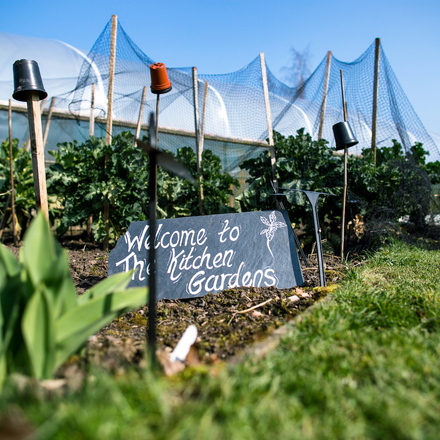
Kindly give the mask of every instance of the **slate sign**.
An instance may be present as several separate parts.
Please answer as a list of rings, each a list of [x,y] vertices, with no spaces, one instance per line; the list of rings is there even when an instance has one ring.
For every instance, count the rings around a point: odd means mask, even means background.
[[[289,288],[302,285],[303,278],[293,234],[287,212],[283,210],[265,211],[158,220],[155,242],[157,263],[157,299],[177,299],[197,297],[235,287],[244,286],[275,286],[279,288]],[[108,264],[108,275],[135,269],[129,287],[147,285],[149,272],[148,253],[150,245],[149,225],[147,221],[131,222],[129,229],[119,240],[109,255]]]

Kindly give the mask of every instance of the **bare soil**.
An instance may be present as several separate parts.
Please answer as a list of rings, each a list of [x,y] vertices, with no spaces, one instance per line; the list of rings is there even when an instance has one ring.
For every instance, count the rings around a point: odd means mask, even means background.
[[[290,289],[278,289],[274,287],[243,287],[226,290],[215,294],[209,294],[202,298],[183,300],[162,300],[157,303],[157,349],[163,353],[169,353],[176,345],[186,328],[193,323],[197,326],[198,337],[191,352],[191,362],[209,364],[228,359],[238,354],[257,341],[261,341],[273,331],[288,322],[325,296],[332,290],[331,286],[341,280],[345,269],[340,258],[325,253],[326,277],[327,288],[320,288],[318,266],[316,255],[308,256],[309,268],[300,257],[304,278],[303,286]],[[112,371],[118,371],[130,365],[142,363],[145,355],[148,309],[147,305],[117,318],[95,335],[90,338],[87,349],[87,359]],[[68,236],[60,239],[61,244],[68,254],[72,279],[80,295],[107,276],[108,253],[95,244],[83,241],[79,236]],[[9,245],[9,249],[17,255],[20,248]]]
[[[234,361],[245,351],[265,343],[269,346],[274,334],[283,330],[283,326],[321,299],[327,296],[342,279],[347,268],[340,258],[329,253],[324,253],[326,288],[319,287],[320,281],[316,254],[308,255],[308,268],[300,257],[304,280],[303,286],[289,289],[241,287],[189,300],[164,300],[157,303],[157,346],[160,360],[165,369],[164,361],[175,346],[188,326],[193,323],[198,328],[198,338],[187,358],[186,364],[212,364],[223,360]],[[122,372],[129,366],[142,364],[145,360],[148,305],[120,316],[90,338],[85,353],[68,363],[59,373],[62,377],[70,367],[76,367],[87,362],[94,363],[113,372]],[[82,236],[64,236],[58,241],[69,255],[70,272],[79,296],[107,276],[108,254],[97,245],[83,240]],[[440,250],[440,226],[426,226],[421,230],[412,228],[410,223],[391,231],[388,223],[378,236],[368,235],[350,250],[352,265],[360,264],[354,254],[367,249],[371,250],[374,243],[384,244],[387,236],[391,235],[417,246],[432,250]],[[7,238],[4,243],[17,256],[21,245],[13,246]]]

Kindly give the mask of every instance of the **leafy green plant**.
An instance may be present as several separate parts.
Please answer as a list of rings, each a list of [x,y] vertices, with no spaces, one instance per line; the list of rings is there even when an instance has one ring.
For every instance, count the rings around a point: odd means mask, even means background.
[[[21,239],[24,234],[36,208],[33,175],[32,160],[31,153],[24,148],[18,148],[18,139],[12,139],[12,154],[14,185],[14,204],[17,223],[17,229],[21,234]],[[5,140],[0,147],[0,194],[0,207],[1,215],[6,215],[6,225],[12,222],[12,214],[11,203],[8,207],[8,200],[11,188],[10,179],[10,161],[9,140]],[[60,208],[55,195],[48,195],[49,209],[51,221],[57,216]]]
[[[362,218],[371,224],[395,222],[402,216],[408,215],[415,224],[422,225],[429,211],[432,185],[440,180],[440,162],[425,163],[427,153],[423,148],[421,143],[416,143],[406,154],[398,141],[394,140],[392,146],[377,149],[376,165],[374,165],[372,151],[368,149],[364,150],[362,156],[349,155],[348,164],[348,199],[347,222],[356,218]],[[319,197],[319,209],[323,238],[328,238],[334,247],[340,244],[340,229],[342,212],[343,174],[343,163],[341,154],[336,156],[325,140],[313,141],[309,134],[300,129],[295,136],[285,137],[274,131],[275,154],[277,159],[275,171],[279,186],[287,188],[318,191],[332,194],[337,197]],[[257,157],[243,162],[241,168],[246,169],[250,176],[247,182],[250,186],[237,198],[243,211],[265,209],[273,209],[275,202],[271,185],[272,176],[269,152],[264,152]],[[292,223],[306,225],[306,244],[313,240],[310,206],[303,194],[292,190],[282,200],[288,210]]]
[[[203,196],[204,196],[203,211],[205,215],[229,212],[234,212],[235,209],[227,205],[229,200],[229,196],[233,195],[232,186],[239,187],[239,181],[228,174],[221,171],[221,159],[210,150],[204,150],[202,154],[201,170],[202,174]],[[188,182],[175,177],[175,181],[173,197],[173,206],[184,208],[190,215],[199,215],[199,208],[198,195],[201,187],[192,185]],[[177,150],[176,158],[179,162],[184,163],[192,175],[197,176],[197,154],[189,147],[184,147]],[[177,216],[179,212],[171,213],[171,217]]]
[[[389,147],[383,147],[377,150],[376,157],[376,165],[373,164],[373,154],[371,149],[364,149],[361,157],[350,156],[348,164],[349,170],[349,187],[361,201],[358,208],[367,220],[383,219],[389,221],[397,221],[400,217],[408,215],[412,221],[420,225],[424,225],[424,218],[429,212],[432,185],[436,178],[435,172],[436,162],[427,168],[425,162],[426,151],[422,149],[422,144],[417,143],[412,147],[410,152],[404,153],[402,145],[393,139],[393,145]],[[431,175],[427,172],[431,168]]]
[[[311,136],[302,129],[297,131],[297,135],[285,137],[274,131],[274,144],[276,159],[276,175],[279,187],[323,192],[338,196],[342,195],[343,175],[343,162],[340,156],[334,155],[326,140],[313,141]],[[243,211],[269,209],[276,207],[271,184],[272,176],[269,152],[265,151],[256,158],[245,160],[239,167],[247,170],[250,176],[247,181],[249,187],[237,198]],[[298,225],[302,224],[307,226],[309,238],[314,236],[311,207],[304,194],[297,191],[286,192],[286,197],[280,199],[289,211],[291,221]],[[341,197],[326,197],[319,198],[319,209],[322,225],[325,230],[331,226],[340,222],[342,207]]]
[[[51,166],[48,171],[48,185],[51,191],[60,195],[63,200],[64,210],[57,233],[61,234],[65,232],[69,226],[79,225],[85,222],[91,215],[93,219],[93,230],[95,241],[100,242],[105,238],[105,228],[102,213],[104,204],[107,200],[110,204],[110,240],[115,241],[126,229],[133,220],[146,220],[146,208],[148,177],[148,158],[140,149],[135,147],[133,141],[131,132],[124,132],[114,137],[111,146],[105,144],[105,139],[92,137],[79,146],[76,141],[59,144],[57,152],[49,152],[54,156],[56,163]]]
[[[123,234],[131,222],[147,219],[149,168],[148,156],[135,146],[131,132],[125,132],[113,137],[111,146],[105,145],[104,138],[91,138],[79,146],[76,141],[59,144],[57,152],[51,152],[57,162],[48,169],[48,185],[51,191],[60,195],[64,201],[64,212],[57,233],[62,234],[69,226],[84,223],[89,216],[93,216],[93,229],[95,241],[100,242],[105,238],[105,230],[102,212],[104,203],[107,199],[110,204],[110,240],[114,241]],[[171,218],[184,215],[198,215],[198,190],[181,179],[158,167],[157,174],[157,209],[159,218]],[[226,205],[231,190],[230,185],[238,185],[238,182],[226,173],[222,173],[220,159],[207,149],[202,156],[202,169],[205,200],[204,213],[216,213],[230,210]],[[185,164],[192,173],[196,174],[196,155],[189,146],[178,150],[176,158]],[[105,164],[105,156],[109,158]]]
[[[16,372],[23,373],[38,379],[50,378],[68,357],[84,346],[88,338],[120,314],[147,303],[147,288],[136,288],[126,289],[132,273],[123,273],[114,275],[97,284],[81,296],[77,297],[75,288],[70,276],[67,256],[51,234],[48,224],[41,210],[28,228],[18,261],[6,247],[0,245],[0,385],[7,375]]]

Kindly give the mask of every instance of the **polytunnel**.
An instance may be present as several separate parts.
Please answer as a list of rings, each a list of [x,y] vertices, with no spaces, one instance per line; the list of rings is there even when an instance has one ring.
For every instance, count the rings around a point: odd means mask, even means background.
[[[174,151],[185,145],[196,150],[196,132],[200,131],[203,117],[204,133],[204,146],[220,157],[225,171],[243,179],[239,165],[249,157],[254,157],[268,148],[268,114],[274,130],[286,136],[293,135],[302,127],[316,140],[321,136],[334,146],[332,125],[343,120],[341,97],[340,71],[344,72],[348,119],[360,144],[349,151],[358,154],[365,148],[371,148],[373,119],[372,115],[375,60],[375,43],[351,63],[340,61],[331,54],[329,64],[326,57],[300,88],[290,87],[278,80],[259,56],[238,71],[226,74],[202,74],[192,67],[175,68],[166,66],[172,86],[171,92],[161,96],[158,119],[160,147]],[[58,143],[75,140],[80,143],[89,138],[91,125],[95,136],[105,136],[108,105],[109,69],[111,30],[111,19],[90,50],[80,50],[60,41],[35,38],[0,33],[2,52],[0,66],[0,119],[6,122],[8,102],[13,92],[12,66],[16,59],[34,59],[38,62],[48,97],[42,104],[43,129],[49,125],[47,121],[51,106],[53,110],[45,151],[56,149]],[[117,33],[112,120],[112,135],[127,130],[134,132],[140,127],[140,136],[147,133],[149,114],[156,111],[157,97],[150,90],[150,77],[149,66],[156,61],[144,53],[118,23]],[[421,142],[429,154],[428,161],[440,160],[439,149],[420,121],[402,89],[380,45],[376,133],[376,146],[391,146],[393,138],[401,143],[407,152],[414,142]],[[13,101],[13,137],[19,138],[20,145],[25,145],[28,138],[27,117],[25,104]],[[8,137],[7,124],[1,123],[0,134],[4,140]],[[266,106],[263,80],[266,79],[268,93]],[[207,98],[204,104],[204,89],[206,83],[208,88]],[[267,73],[263,76],[263,64]],[[206,112],[202,115],[205,104]]]

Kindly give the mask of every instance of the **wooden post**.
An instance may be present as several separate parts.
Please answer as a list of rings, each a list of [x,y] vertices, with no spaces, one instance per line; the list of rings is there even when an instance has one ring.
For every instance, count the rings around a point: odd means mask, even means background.
[[[320,114],[320,122],[318,134],[318,140],[321,140],[322,138],[323,129],[325,117],[326,103],[328,91],[329,77],[330,76],[331,60],[332,52],[328,50],[327,56],[325,76],[324,82],[324,86],[323,95]]]
[[[14,183],[13,163],[12,154],[12,106],[11,99],[9,99],[9,113],[8,117],[9,127],[9,147],[10,169],[11,196],[12,218],[13,233],[13,237],[14,247],[17,243],[16,224],[15,213],[14,190],[15,192]]]
[[[137,139],[139,138],[141,129],[142,119],[143,110],[146,94],[147,87],[145,86],[144,85],[141,101],[141,105],[140,105],[138,121],[135,138],[135,147],[137,144]]]
[[[107,111],[106,132],[106,145],[111,145],[112,139],[112,117],[113,99],[114,77],[116,50],[117,24],[117,16],[112,14],[111,44],[110,51],[109,70]],[[109,202],[107,199],[104,203],[104,218],[106,234],[103,244],[103,250],[108,250],[109,240]],[[106,155],[105,162],[105,167],[108,160],[108,155]]]
[[[202,172],[202,166],[201,168],[202,160],[202,156],[204,145],[204,133],[206,116],[207,100],[209,85],[208,81],[205,81],[204,86],[204,92],[201,123],[200,133],[199,146],[197,154],[197,172],[199,176],[200,187],[199,198],[199,211],[202,216],[204,213],[203,207],[204,197],[203,191]]]
[[[271,117],[271,113],[269,95],[267,81],[266,65],[265,62],[264,53],[260,53],[260,57],[262,77],[263,88],[266,114],[268,131],[269,143],[270,154],[271,158],[272,178],[274,186],[276,192],[278,188],[278,184],[275,171],[276,158],[274,149],[273,130]]]
[[[55,101],[56,97],[52,97],[50,106],[47,120],[44,133],[43,140],[43,146],[44,148],[46,144],[49,131],[50,124]]]
[[[31,141],[30,132],[27,140],[26,145],[25,147],[26,151],[30,151],[31,143]],[[42,113],[44,108],[45,104],[47,98],[45,98],[41,101],[40,110],[40,114]]]
[[[90,110],[89,127],[89,137],[95,136],[94,135],[95,115],[94,113],[95,105],[95,83],[92,83],[91,96],[91,106]]]
[[[372,132],[371,147],[373,151],[373,162],[376,166],[376,146],[377,124],[377,112],[378,96],[379,84],[380,62],[380,38],[376,38],[375,43],[375,56],[374,79],[373,101],[372,118]]]
[[[346,203],[347,196],[348,178],[347,169],[347,165],[348,149],[345,145],[344,152],[344,176],[343,199],[343,205],[342,220],[341,243],[341,258],[344,259],[344,252],[345,230]],[[341,85],[342,93],[342,101],[344,116],[344,122],[348,121],[347,120],[347,111],[345,99],[345,95],[343,77],[343,72],[344,71],[340,70]]]
[[[44,157],[44,151],[41,120],[40,101],[38,92],[28,92],[27,99],[27,106],[29,117],[30,140],[31,148],[33,171],[34,185],[37,208],[41,209],[47,220],[49,219],[48,212],[47,192]]]
[[[197,68],[193,66],[192,70],[193,88],[193,95],[194,115],[195,137],[196,148],[197,158],[197,170],[199,170],[201,165],[199,162],[199,157],[201,160],[201,152],[199,155],[199,114],[198,91],[198,85]]]

